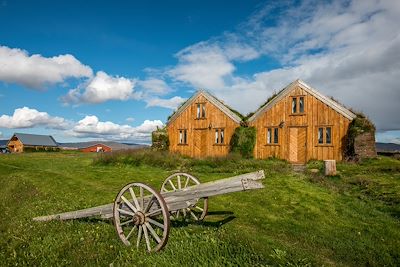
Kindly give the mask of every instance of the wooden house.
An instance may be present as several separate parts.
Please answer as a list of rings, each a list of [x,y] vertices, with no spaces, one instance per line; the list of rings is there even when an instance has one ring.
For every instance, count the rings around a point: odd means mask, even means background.
[[[106,145],[101,143],[97,143],[89,146],[80,148],[79,150],[83,152],[111,152],[112,150],[112,148]]]
[[[37,150],[41,149],[46,150],[52,150],[58,148],[58,144],[57,143],[52,136],[44,135],[29,134],[19,133],[15,133],[10,139],[7,144],[7,146],[11,152],[22,152],[25,150],[32,149]]]
[[[203,90],[198,91],[179,108],[170,118],[167,123],[167,130],[169,138],[169,151],[193,157],[224,156],[228,154],[230,149],[229,144],[235,129],[240,126],[241,118],[238,114],[208,92]]]
[[[257,110],[248,120],[249,126],[254,126],[257,131],[257,138],[254,153],[255,158],[263,159],[270,157],[275,157],[287,160],[293,163],[304,163],[312,159],[323,160],[328,159],[343,160],[343,155],[346,135],[350,123],[356,116],[355,114],[334,100],[323,95],[316,90],[300,80],[296,80],[283,89],[274,97],[264,105]]]

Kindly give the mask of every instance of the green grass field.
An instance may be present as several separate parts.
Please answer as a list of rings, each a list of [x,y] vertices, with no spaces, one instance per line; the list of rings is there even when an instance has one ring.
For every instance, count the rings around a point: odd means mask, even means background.
[[[25,266],[56,266],[60,265],[81,266],[119,266],[123,265],[138,266],[400,266],[400,161],[384,157],[363,162],[359,165],[347,163],[338,164],[339,176],[325,179],[320,173],[312,173],[310,169],[322,169],[321,162],[309,162],[306,173],[294,173],[287,163],[277,160],[264,161],[232,159],[216,161],[209,160],[197,161],[185,159],[177,164],[163,162],[158,168],[156,163],[144,160],[140,162],[126,156],[123,160],[93,161],[96,155],[79,153],[28,153],[24,154],[0,155],[0,265]],[[63,222],[33,222],[32,217],[111,203],[122,186],[132,181],[142,181],[159,189],[164,178],[178,169],[185,169],[205,182],[263,168],[266,174],[265,189],[247,192],[242,192],[210,198],[209,214],[202,223],[185,225],[176,223],[171,231],[168,244],[161,253],[149,254],[132,247],[125,247],[118,238],[111,222],[97,219],[87,219]]]

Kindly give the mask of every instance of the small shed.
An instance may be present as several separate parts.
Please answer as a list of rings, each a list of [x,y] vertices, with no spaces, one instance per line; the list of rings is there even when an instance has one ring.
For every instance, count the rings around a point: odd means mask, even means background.
[[[99,143],[78,149],[83,152],[111,152],[112,150],[112,148],[106,145],[101,143]]]
[[[58,149],[58,144],[52,136],[46,135],[29,134],[21,133],[15,133],[10,139],[7,144],[7,146],[11,152],[22,152],[30,150],[54,150]]]

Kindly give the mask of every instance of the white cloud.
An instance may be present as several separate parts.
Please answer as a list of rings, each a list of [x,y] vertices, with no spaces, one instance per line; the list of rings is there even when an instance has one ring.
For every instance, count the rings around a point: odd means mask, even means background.
[[[100,121],[96,116],[87,116],[78,122],[68,134],[78,137],[89,137],[102,138],[110,140],[148,140],[152,132],[158,127],[163,127],[163,123],[159,120],[145,120],[140,126],[134,127],[128,125],[124,125],[116,124],[112,122],[108,121],[104,122]]]
[[[92,72],[91,68],[81,63],[73,56],[69,54],[52,57],[44,57],[38,54],[29,55],[27,51],[15,48],[14,49],[4,46],[0,46],[0,80],[10,83],[14,83],[22,85],[32,89],[42,89],[47,85],[65,82],[64,81],[69,78],[92,77]]]
[[[166,82],[160,79],[154,78],[149,78],[149,79],[138,81],[138,87],[140,87],[143,89],[143,93],[146,94],[160,95],[164,95],[172,91],[172,89],[168,86]]]
[[[210,45],[207,43],[199,43],[189,47],[177,53],[176,56],[179,61],[178,65],[167,72],[173,78],[179,81],[187,82],[195,87],[205,89],[219,89],[224,87],[225,83],[224,79],[231,75],[235,68],[234,66],[223,53],[218,45]]]
[[[41,126],[48,128],[57,129],[65,129],[70,124],[64,118],[51,116],[46,112],[41,112],[35,109],[31,109],[26,107],[15,109],[13,116],[5,115],[0,116],[0,128],[30,128],[34,127]]]
[[[77,104],[82,103],[100,103],[105,102],[111,100],[120,100],[124,101],[130,99],[135,98],[134,88],[136,81],[135,79],[130,79],[122,77],[113,77],[102,71],[96,72],[96,76],[91,79],[86,83],[79,86],[78,88],[70,90],[67,95],[64,96],[60,99],[65,103],[73,103]]]
[[[125,121],[129,122],[133,122],[136,120],[132,117],[129,117],[125,119],[127,120]]]
[[[157,106],[171,109],[175,109],[187,99],[177,96],[167,99],[155,98],[153,98],[146,100],[147,104],[146,108],[147,107],[153,107]]]

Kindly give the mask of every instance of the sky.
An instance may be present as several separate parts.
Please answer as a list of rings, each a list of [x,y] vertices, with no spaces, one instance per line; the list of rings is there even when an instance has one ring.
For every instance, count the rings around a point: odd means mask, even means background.
[[[254,111],[269,97],[296,79],[301,79],[325,95],[332,96],[343,104],[367,115],[377,125],[377,141],[400,143],[400,87],[398,82],[400,75],[400,2],[395,0],[329,1],[145,1],[34,1],[0,0],[0,139],[7,139],[15,132],[50,134],[59,142],[85,141],[98,139],[140,143],[149,143],[152,130],[164,126],[169,115],[198,89],[206,89],[231,106],[244,114]]]

